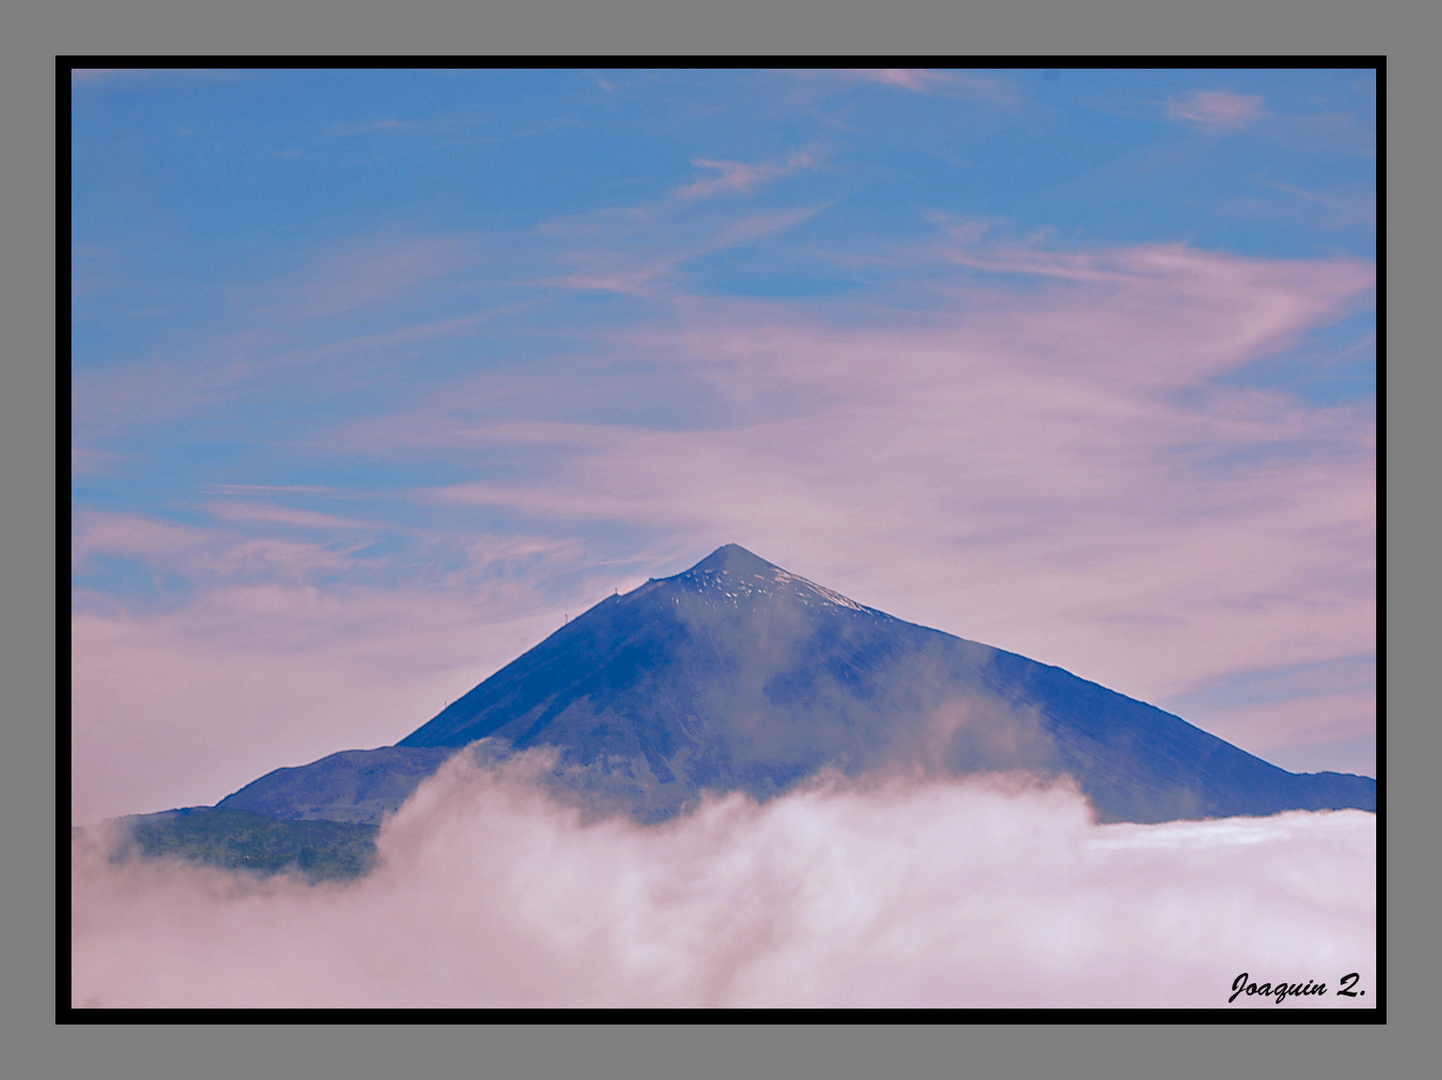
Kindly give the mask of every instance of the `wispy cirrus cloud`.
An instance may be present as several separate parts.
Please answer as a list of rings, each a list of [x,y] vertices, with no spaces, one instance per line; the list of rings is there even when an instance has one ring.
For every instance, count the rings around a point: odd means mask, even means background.
[[[1371,266],[1345,260],[1311,263],[1239,259],[1179,247],[1084,253],[957,252],[962,263],[1056,282],[1039,293],[985,285],[965,299],[966,313],[902,329],[785,320],[764,304],[693,307],[682,332],[628,337],[612,346],[663,371],[688,370],[709,395],[729,401],[730,422],[705,430],[656,430],[630,424],[487,418],[485,404],[462,391],[348,436],[363,444],[464,455],[469,447],[516,455],[525,483],[489,479],[438,488],[430,498],[457,505],[503,507],[541,521],[587,520],[644,523],[675,538],[693,536],[697,556],[727,538],[896,614],[1057,663],[1139,697],[1178,693],[1215,674],[1252,665],[1257,654],[1306,659],[1366,649],[1372,611],[1373,436],[1370,414],[1347,407],[1316,409],[1279,394],[1212,386],[1213,378],[1286,346],[1355,303],[1372,287]],[[880,566],[847,554],[859,550],[892,551]],[[636,390],[624,379],[611,387],[616,407]],[[757,402],[788,399],[793,405],[757,414]],[[543,475],[521,465],[545,459]],[[604,412],[605,388],[590,404]]]
[[[671,237],[672,252],[659,257],[647,251],[632,254],[595,244],[560,253],[556,260],[576,267],[575,272],[536,279],[532,284],[571,290],[601,292],[647,299],[668,298],[681,301],[684,294],[676,279],[681,267],[692,260],[765,239],[806,221],[835,204],[834,200],[826,203],[709,222],[705,231],[692,226],[690,243],[679,243]],[[666,219],[647,214],[642,220],[661,229],[665,227]]]
[[[983,249],[968,243],[941,249],[943,256],[961,265],[990,273],[1056,279],[1128,296],[1136,315],[1135,337],[1114,342],[1111,354],[1133,379],[1193,381],[1292,344],[1305,329],[1339,317],[1366,302],[1376,284],[1375,265],[1360,259],[1270,261],[1202,252],[1181,244],[1150,245],[1100,252],[1059,252],[1014,247]],[[1233,336],[1219,341],[1214,333],[1206,334],[1207,346],[1163,340],[1161,326],[1185,322],[1200,330],[1203,323],[1225,313],[1216,326],[1227,326]]]
[[[272,523],[313,529],[376,530],[386,527],[378,522],[349,518],[309,510],[245,500],[204,503],[203,508],[218,520],[227,521]]]
[[[726,225],[716,235],[709,245],[710,250],[720,250],[741,244],[749,243],[783,231],[808,220],[833,205],[835,201],[818,205],[806,206],[770,213],[753,215]]]
[[[108,449],[100,444],[119,435],[176,418],[218,412],[249,396],[273,394],[281,382],[298,391],[298,372],[366,354],[373,356],[426,342],[465,336],[499,315],[522,310],[528,300],[439,317],[414,316],[381,328],[355,332],[390,306],[465,265],[472,249],[462,236],[368,237],[320,254],[311,252],[297,269],[233,290],[228,306],[240,316],[232,329],[215,328],[207,339],[172,342],[144,357],[79,369],[73,379],[72,414],[81,461],[99,462]]]
[[[697,167],[717,171],[719,175],[709,179],[699,180],[675,190],[674,194],[684,200],[693,200],[730,192],[750,194],[761,185],[790,175],[813,166],[814,160],[810,154],[794,150],[784,165],[758,164],[700,158],[694,159],[692,164]]]
[[[1174,121],[1185,122],[1209,131],[1232,131],[1244,129],[1263,115],[1263,98],[1259,95],[1245,95],[1227,91],[1197,91],[1167,102],[1165,115]]]
[[[384,366],[395,354],[425,346],[435,347],[486,332],[488,325],[544,303],[534,298],[440,319],[419,319],[392,329],[356,334],[346,325],[317,344],[302,344],[286,316],[275,322],[257,314],[254,328],[229,335],[219,335],[196,352],[193,346],[134,362],[78,372],[73,376],[72,413],[76,436],[71,465],[76,475],[102,473],[125,458],[103,446],[109,441],[182,418],[214,414],[283,393],[323,401],[334,395],[334,373],[342,371],[353,384],[362,364]]]
[[[333,574],[346,568],[345,548],[358,546],[352,534],[343,546],[331,546],[277,535],[272,529],[255,532],[168,521],[144,515],[91,511],[78,515],[71,539],[72,572],[80,576],[99,571],[107,560],[119,558],[139,564],[154,578],[173,577],[182,579],[188,587],[204,587],[219,582],[280,582],[298,584],[311,581],[322,574]],[[308,520],[286,519],[283,507],[259,511],[260,517],[242,508],[234,512],[218,506],[221,516],[235,523],[265,520],[269,525],[316,526],[325,515],[296,511]],[[82,605],[92,600],[107,608],[121,606],[103,593],[92,593],[81,587],[75,595]],[[335,521],[325,523],[325,528],[337,528]],[[347,531],[358,526],[347,522]]]
[[[339,493],[339,489],[327,486],[313,485],[268,485],[246,484],[215,484],[202,489],[204,494],[246,495],[264,493],[334,494]]]
[[[577,252],[570,255],[570,261],[591,265],[593,269],[557,276],[537,279],[536,284],[570,290],[608,293],[639,298],[658,297],[668,290],[667,280],[681,260],[677,257],[653,261],[641,266],[625,265],[625,261],[607,253]]]

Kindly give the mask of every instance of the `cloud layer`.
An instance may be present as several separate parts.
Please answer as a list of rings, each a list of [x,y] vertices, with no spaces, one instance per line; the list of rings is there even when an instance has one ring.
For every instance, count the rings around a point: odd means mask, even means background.
[[[1274,1001],[1244,995],[1231,1008],[1367,1007],[1375,1003],[1375,818],[1353,811],[1147,826],[1091,824],[1084,801],[1068,787],[1034,787],[1018,776],[946,782],[897,775],[860,785],[829,778],[764,805],[728,796],[663,826],[641,827],[623,818],[587,822],[531,783],[539,759],[483,770],[461,756],[425,785],[381,830],[379,869],[353,885],[309,887],[286,879],[261,882],[180,865],[107,863],[100,833],[78,843],[73,862],[73,1001],[91,1007],[927,1006],[986,1007],[1222,1007],[1241,972],[1259,982],[1326,982],[1329,995]],[[1338,998],[1337,980],[1354,970],[1371,997]]]

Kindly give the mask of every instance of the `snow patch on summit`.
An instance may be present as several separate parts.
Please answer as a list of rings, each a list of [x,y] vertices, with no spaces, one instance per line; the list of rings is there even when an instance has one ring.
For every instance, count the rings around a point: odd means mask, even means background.
[[[876,612],[845,596],[800,576],[776,567],[768,566],[765,572],[738,573],[728,570],[707,568],[689,574],[695,586],[736,604],[739,599],[757,596],[774,597],[788,592],[810,608],[813,597],[826,603],[860,612]]]
[[[871,610],[841,594],[781,569],[777,568],[774,572],[775,579],[778,583],[798,585],[811,590],[828,602],[854,610],[863,612]]]

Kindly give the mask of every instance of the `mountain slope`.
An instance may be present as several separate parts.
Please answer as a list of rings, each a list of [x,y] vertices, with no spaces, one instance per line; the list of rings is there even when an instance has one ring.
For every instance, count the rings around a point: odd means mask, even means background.
[[[514,749],[556,746],[564,776],[591,795],[652,818],[671,815],[703,790],[741,790],[765,798],[830,764],[852,774],[899,763],[955,773],[1015,768],[1075,776],[1102,820],[1142,822],[1339,807],[1375,808],[1375,780],[1334,774],[1295,776],[1163,712],[1047,665],[893,618],[792,574],[730,544],[685,572],[606,599],[462,697],[397,745],[401,748],[460,747],[489,736]]]
[[[277,769],[217,803],[217,809],[244,811],[282,820],[326,820],[359,824],[378,824],[384,814],[399,807],[423,779],[431,775],[450,755],[448,748],[385,748],[343,751],[307,765]]]
[[[1161,710],[1024,657],[898,620],[777,567],[734,545],[726,545],[686,572],[604,600],[472,690],[394,747],[340,753],[304,767],[276,770],[218,804],[282,819],[378,823],[453,751],[482,739],[490,754],[552,746],[558,755],[556,778],[596,809],[622,809],[646,821],[672,816],[706,791],[743,791],[764,799],[829,765],[852,775],[890,766],[950,773],[1013,769],[1075,777],[1102,821],[1144,822],[1278,812],[1285,809],[1376,808],[1375,780],[1338,774],[1295,775],[1275,767]]]

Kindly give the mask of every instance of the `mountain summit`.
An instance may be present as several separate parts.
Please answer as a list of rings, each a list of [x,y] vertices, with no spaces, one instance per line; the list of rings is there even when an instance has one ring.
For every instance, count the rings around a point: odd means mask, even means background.
[[[730,543],[684,572],[605,599],[500,670],[393,747],[337,754],[311,765],[272,772],[217,805],[276,818],[376,822],[456,749],[477,743],[493,756],[546,746],[558,755],[554,778],[597,809],[619,809],[653,822],[675,815],[707,792],[743,791],[764,800],[829,766],[851,775],[892,767],[955,774],[1008,769],[1074,777],[1101,820],[1146,822],[1333,808],[1376,809],[1376,781],[1346,774],[1290,774],[1152,706],[1024,657],[899,620],[774,565]]]

